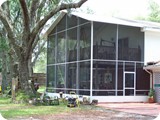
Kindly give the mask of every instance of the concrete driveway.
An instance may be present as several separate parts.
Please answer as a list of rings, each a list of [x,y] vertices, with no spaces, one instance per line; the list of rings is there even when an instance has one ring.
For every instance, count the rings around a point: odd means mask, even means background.
[[[98,106],[105,107],[105,108],[114,110],[119,111],[130,113],[141,114],[141,115],[154,116],[158,116],[158,115],[160,112],[160,104],[156,103],[99,103]]]

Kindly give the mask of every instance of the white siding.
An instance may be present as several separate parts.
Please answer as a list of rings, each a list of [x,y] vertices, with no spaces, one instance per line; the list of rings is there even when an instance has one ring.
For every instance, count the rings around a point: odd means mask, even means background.
[[[144,59],[145,65],[147,62],[156,61],[160,60],[160,33],[158,32],[152,32],[146,31],[145,34],[145,48]]]
[[[94,99],[99,100],[97,101],[101,103],[102,102],[147,102],[148,100],[148,96],[94,96],[93,95],[92,100]]]

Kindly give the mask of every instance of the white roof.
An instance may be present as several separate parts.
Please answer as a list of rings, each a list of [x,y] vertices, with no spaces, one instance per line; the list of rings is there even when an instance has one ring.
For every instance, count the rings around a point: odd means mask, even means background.
[[[150,66],[145,66],[144,69],[150,70],[154,72],[160,72],[160,65],[148,65]]]
[[[72,16],[73,15],[87,20],[90,21],[105,23],[115,24],[122,25],[131,26],[138,27],[142,28],[142,31],[148,31],[146,30],[160,32],[160,24],[155,22],[142,21],[138,20],[131,20],[120,18],[114,17],[110,17],[100,16],[93,14],[87,14],[76,12],[72,12],[68,14]],[[54,22],[51,26],[47,31],[45,35],[46,36],[50,34],[50,33],[63,17],[63,16],[68,13],[66,11],[62,11],[61,13]]]
[[[116,24],[127,25],[131,26],[144,27],[140,24],[135,22],[132,22],[121,19],[114,17],[110,17],[100,16],[92,14],[87,14],[75,12],[73,13],[71,13],[71,14],[87,20],[90,21],[98,22],[107,23]]]
[[[143,68],[149,70],[150,70],[154,72],[160,72],[160,61],[156,61],[158,62],[153,62],[152,61],[153,65],[148,65]]]
[[[100,22],[107,23],[116,24],[125,25],[139,27],[148,27],[160,29],[160,23],[146,21],[136,20],[122,19],[124,18],[110,17],[100,16],[93,14],[87,14],[76,12],[72,12],[71,15],[74,15],[87,20],[91,21]]]

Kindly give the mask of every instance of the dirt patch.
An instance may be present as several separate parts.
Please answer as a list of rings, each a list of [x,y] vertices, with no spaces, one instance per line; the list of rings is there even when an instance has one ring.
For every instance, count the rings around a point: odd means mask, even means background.
[[[39,116],[35,115],[31,116],[25,118],[21,117],[15,119],[11,118],[13,119],[7,119],[10,120],[152,120],[156,117],[151,116],[147,116],[143,115],[135,114],[128,113],[115,111],[107,109],[99,108],[93,108],[95,109],[85,110],[79,110],[75,112],[72,112],[70,111],[66,113],[55,114],[43,115],[37,115]],[[73,109],[75,108],[70,108]]]

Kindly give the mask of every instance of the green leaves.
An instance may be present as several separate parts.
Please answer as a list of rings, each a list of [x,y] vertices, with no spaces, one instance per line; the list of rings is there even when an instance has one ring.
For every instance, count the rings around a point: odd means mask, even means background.
[[[4,37],[0,37],[0,52],[4,51],[5,49],[5,51],[9,49],[7,42],[7,41]]]
[[[156,2],[152,1],[151,0],[150,5],[149,7],[150,11],[148,19],[150,21],[156,22],[160,22],[160,4],[159,6]]]
[[[149,97],[154,97],[155,92],[153,88],[150,88],[150,90],[148,94]]]

